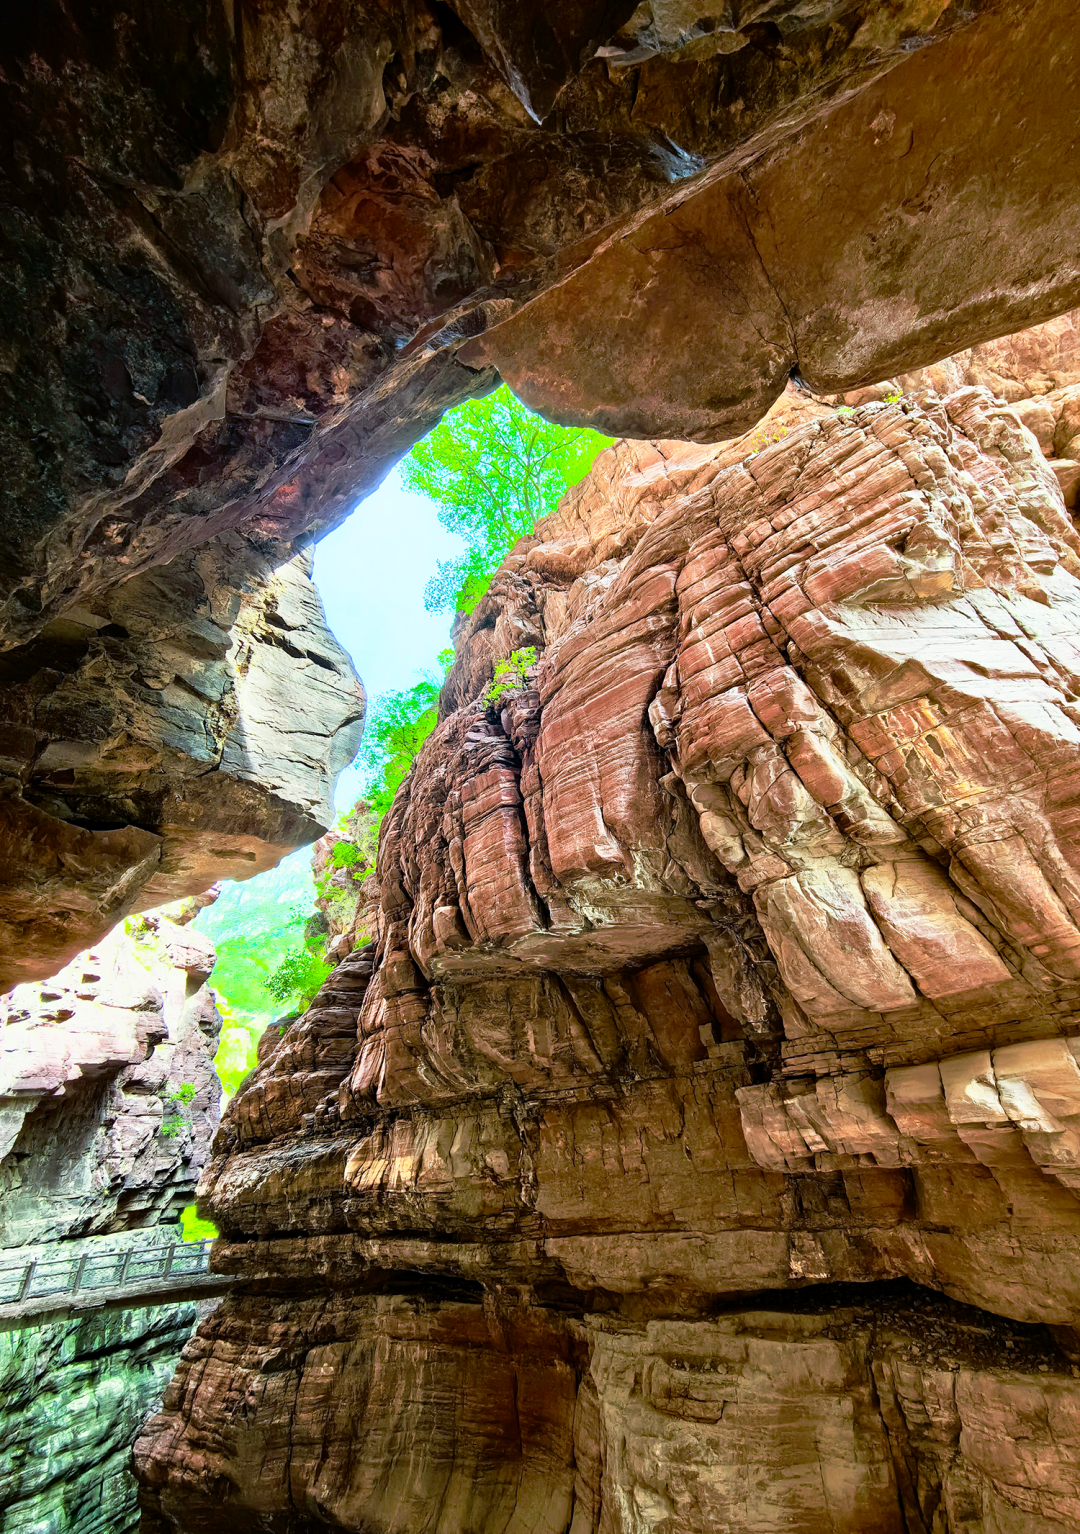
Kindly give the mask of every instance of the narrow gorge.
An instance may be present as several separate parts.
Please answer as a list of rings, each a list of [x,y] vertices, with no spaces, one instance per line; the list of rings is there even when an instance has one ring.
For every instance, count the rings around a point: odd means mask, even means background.
[[[7,468],[0,573],[0,941],[6,1005],[0,1104],[0,1267],[25,1274],[0,1309],[0,1532],[23,1534],[1063,1534],[1080,1529],[1080,185],[1080,33],[1070,5],[1009,0],[302,0],[297,4],[51,0],[14,21],[3,44],[0,395]],[[545,418],[618,438],[458,612],[435,722],[381,821],[374,872],[342,877],[333,785],[362,744],[365,692],[312,582],[312,545],[347,521],[362,552],[373,490],[447,412],[503,382]],[[221,1112],[212,950],[196,919],[222,882],[251,879],[313,843],[329,975],[309,1005],[265,1030],[254,1068]],[[177,1223],[193,1202],[217,1232],[206,1266]],[[60,1299],[39,1278],[62,1257],[74,1276]],[[79,1294],[95,1262],[116,1279]]]

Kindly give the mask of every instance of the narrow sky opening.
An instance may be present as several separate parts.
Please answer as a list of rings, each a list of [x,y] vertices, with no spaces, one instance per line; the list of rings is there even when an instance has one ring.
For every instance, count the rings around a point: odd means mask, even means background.
[[[340,527],[315,545],[314,579],[321,596],[329,628],[351,656],[371,701],[384,692],[410,688],[426,670],[437,671],[436,657],[449,643],[451,614],[426,611],[423,591],[439,560],[460,556],[464,540],[441,527],[435,503],[405,490],[395,469]],[[339,811],[349,808],[360,794],[360,770],[351,766],[340,777],[335,802]]]

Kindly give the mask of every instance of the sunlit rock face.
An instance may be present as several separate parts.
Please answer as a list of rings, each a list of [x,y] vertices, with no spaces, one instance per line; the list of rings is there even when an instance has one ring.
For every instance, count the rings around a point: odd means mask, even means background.
[[[1080,391],[1072,320],[841,401],[787,395],[751,436],[717,445],[621,442],[512,555],[459,635],[440,720],[389,812],[365,909],[378,900],[376,952],[349,957],[232,1103],[201,1189],[222,1232],[216,1264],[250,1281],[198,1336],[137,1452],[150,1529],[339,1528],[400,1534],[431,1521],[450,1534],[491,1527],[598,1534],[729,1529],[1063,1534],[1080,1519],[1075,1468],[1080,1167],[1080,1006],[1076,802],[1080,781],[1080,548],[1066,504]],[[535,649],[524,684],[490,699],[495,661]]]
[[[0,656],[4,736],[0,766],[0,986],[45,976],[105,933],[124,915],[203,891],[221,877],[245,878],[275,865],[286,853],[318,836],[333,819],[332,785],[359,745],[365,699],[350,659],[328,630],[310,572],[310,558],[271,540],[255,541],[231,535],[147,574],[134,577],[46,626],[37,638]]]
[[[307,0],[293,7],[177,2],[168,21],[132,0],[38,5],[5,34],[2,164],[6,199],[0,410],[5,459],[0,643],[23,644],[64,612],[237,528],[285,540],[340,520],[448,406],[491,385],[493,363],[522,394],[564,420],[585,419],[614,433],[712,440],[748,428],[780,393],[793,364],[817,387],[856,387],[1061,312],[1080,300],[1076,179],[1059,171],[1076,160],[1080,48],[1070,0],[1033,7],[1018,0],[770,0],[632,4],[630,0]]]
[[[5,1248],[166,1225],[171,1239],[181,1207],[190,1202],[219,1118],[220,1088],[212,1064],[221,1022],[206,982],[215,962],[212,944],[185,924],[195,913],[174,907],[120,927],[45,983],[18,985],[4,1000],[0,1092],[0,1190],[0,1245]]]

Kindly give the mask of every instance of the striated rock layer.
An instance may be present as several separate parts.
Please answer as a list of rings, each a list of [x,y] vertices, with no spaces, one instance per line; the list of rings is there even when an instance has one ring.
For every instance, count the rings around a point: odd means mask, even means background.
[[[1080,458],[1080,371],[1071,319],[840,402],[787,396],[750,437],[717,445],[621,442],[512,555],[458,637],[441,716],[383,826],[376,878],[377,943],[344,959],[306,1015],[268,1045],[221,1127],[200,1197],[222,1232],[215,1263],[249,1281],[199,1333],[137,1451],[148,1530],[487,1534],[694,1534],[731,1529],[804,1534],[1062,1534],[1080,1524],[1080,829],[1080,544],[1066,506]],[[524,685],[491,696],[494,661],[534,647]]]
[[[310,573],[310,557],[277,542],[230,536],[147,574],[133,577],[46,626],[35,640],[0,655],[0,987],[44,977],[102,936],[124,915],[203,891],[221,877],[248,878],[319,835],[333,818],[332,785],[359,745],[365,698],[349,657],[329,632]]]

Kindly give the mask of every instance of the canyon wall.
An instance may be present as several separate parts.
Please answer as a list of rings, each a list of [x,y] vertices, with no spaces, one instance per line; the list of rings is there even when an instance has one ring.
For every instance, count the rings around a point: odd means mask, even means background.
[[[221,877],[247,879],[322,833],[333,818],[332,785],[359,745],[365,698],[349,657],[328,631],[310,571],[310,553],[295,555],[287,544],[229,535],[147,574],[122,580],[105,594],[47,624],[34,640],[0,654],[0,712],[4,725],[0,822],[0,986],[41,979],[101,937],[125,915],[200,893]]]
[[[244,1281],[196,1336],[136,1451],[148,1532],[299,1531],[698,1534],[724,1529],[803,1534],[1062,1534],[1079,1523],[1080,1305],[1075,1262],[1080,1229],[1080,543],[1070,517],[1080,471],[1080,336],[1074,316],[849,396],[815,400],[792,388],[748,437],[716,444],[621,441],[511,555],[458,635],[436,727],[394,800],[361,905],[376,942],[345,957],[305,1015],[272,1039],[227,1113],[199,1192],[221,1232],[214,1263]]]
[[[135,1483],[130,1471],[131,1446],[147,1413],[156,1410],[180,1354],[199,1318],[213,1306],[188,1302],[93,1312],[69,1319],[5,1327],[0,1333],[0,1525],[7,1534],[132,1534],[140,1527]]]
[[[631,437],[511,560],[461,634],[438,729],[391,814],[362,919],[327,925],[340,951],[374,920],[374,952],[349,952],[304,1019],[267,1039],[260,1066],[223,1125],[203,1197],[225,1234],[216,1259],[250,1284],[205,1324],[140,1449],[148,1529],[465,1531],[904,1528],[932,1534],[1045,1534],[1074,1523],[1079,893],[1076,887],[1076,377],[1067,324],[1014,347],[992,340],[1078,303],[1080,33],[1068,0],[737,0],[691,6],[660,0],[302,0],[301,4],[47,0],[10,22],[1,44],[1,526],[0,985],[36,984],[98,945],[122,917],[264,868],[327,829],[331,782],[358,743],[363,697],[306,578],[311,536],[338,523],[449,406],[505,380],[554,418]],[[12,1218],[30,1232],[40,1194],[70,1229],[161,1217],[195,1163],[151,1148],[159,1070],[131,1020],[93,1032],[48,991],[16,1021],[48,1058],[10,1094]],[[495,660],[536,650],[516,686],[489,697]],[[69,1192],[40,1159],[60,1146]]]
[[[214,946],[187,925],[200,903],[195,901],[128,920],[46,983],[18,985],[4,1000],[3,1054],[0,1081],[0,1245],[4,1248],[167,1225],[173,1235],[180,1210],[191,1201],[217,1125],[221,1093],[212,1063],[221,1022],[206,982],[214,965]]]
[[[214,962],[213,947],[187,925],[204,898],[128,921],[44,984],[20,984],[4,1001],[3,1054],[0,1069],[0,1263],[20,1267],[29,1259],[84,1256],[108,1272],[107,1257],[180,1239],[179,1211],[191,1201],[219,1117],[220,1089],[212,1064],[220,1022],[206,981]],[[139,1526],[135,1484],[129,1469],[131,1446],[142,1420],[155,1408],[199,1315],[211,1312],[214,1302],[171,1301],[132,1308],[92,1308],[66,1315],[63,1295],[50,1311],[24,1317],[8,1305],[0,1322],[0,1524],[7,1534],[122,1534]]]

